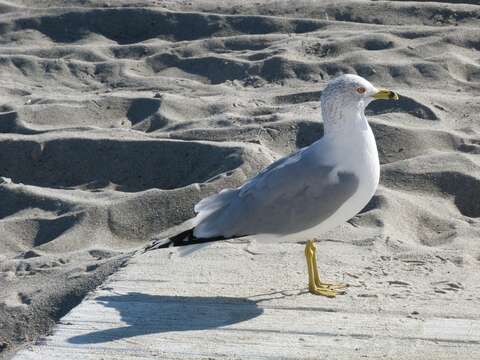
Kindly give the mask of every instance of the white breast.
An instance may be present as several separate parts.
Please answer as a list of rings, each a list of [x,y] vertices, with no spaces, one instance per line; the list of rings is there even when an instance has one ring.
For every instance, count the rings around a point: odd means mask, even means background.
[[[359,185],[357,190],[354,195],[339,208],[335,213],[318,225],[304,231],[294,234],[285,235],[284,238],[299,240],[306,240],[314,238],[352,218],[366,206],[376,191],[379,181],[380,169],[377,149],[373,133],[369,126],[368,129],[360,132],[351,133],[349,139],[341,142],[336,139],[325,138],[324,141],[331,141],[335,142],[335,146],[327,146],[327,148],[332,149],[328,154],[322,154],[322,158],[328,157],[332,162],[332,164],[343,164],[338,170],[355,173],[359,180]]]

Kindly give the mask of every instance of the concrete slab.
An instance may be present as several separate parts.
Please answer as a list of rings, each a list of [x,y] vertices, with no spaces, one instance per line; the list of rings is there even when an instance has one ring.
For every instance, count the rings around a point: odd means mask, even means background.
[[[248,240],[217,243],[185,257],[180,257],[177,248],[162,249],[135,256],[129,263],[62,319],[52,335],[19,352],[14,359],[129,359],[148,358],[171,359],[362,359],[480,359],[480,325],[479,286],[468,275],[468,271],[479,268],[466,264],[461,266],[429,254],[396,257],[382,254],[374,247],[349,243],[325,241],[318,244],[320,269],[327,279],[350,283],[347,294],[333,299],[310,295],[306,290],[306,268],[303,256],[303,244],[257,244]]]

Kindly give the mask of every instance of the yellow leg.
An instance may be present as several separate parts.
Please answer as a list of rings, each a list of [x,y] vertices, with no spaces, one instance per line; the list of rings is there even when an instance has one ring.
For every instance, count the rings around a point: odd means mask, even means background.
[[[341,284],[335,284],[325,283],[321,281],[319,276],[316,258],[316,247],[313,240],[308,240],[305,249],[305,253],[307,264],[308,273],[309,281],[309,290],[312,294],[321,295],[329,297],[334,297],[340,293],[344,293],[340,290],[348,286]]]

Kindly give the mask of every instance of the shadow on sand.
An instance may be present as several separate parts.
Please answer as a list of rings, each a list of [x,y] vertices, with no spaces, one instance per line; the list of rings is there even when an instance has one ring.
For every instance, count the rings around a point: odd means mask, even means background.
[[[68,342],[75,344],[85,344],[102,343],[142,335],[175,331],[183,331],[211,329],[238,323],[254,318],[262,314],[263,310],[257,306],[257,302],[243,298],[221,297],[199,297],[161,296],[132,292],[122,295],[97,297],[96,301],[119,312],[122,321],[128,324],[128,326],[114,328],[96,331],[69,338]]]

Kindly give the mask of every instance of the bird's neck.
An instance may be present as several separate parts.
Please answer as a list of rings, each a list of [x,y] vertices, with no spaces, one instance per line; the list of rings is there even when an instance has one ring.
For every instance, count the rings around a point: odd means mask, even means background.
[[[322,105],[322,116],[324,124],[324,133],[327,134],[337,132],[345,132],[366,131],[370,130],[367,120],[364,113],[365,105],[361,102],[354,104],[356,105],[338,104],[339,103],[329,104],[328,102]]]

